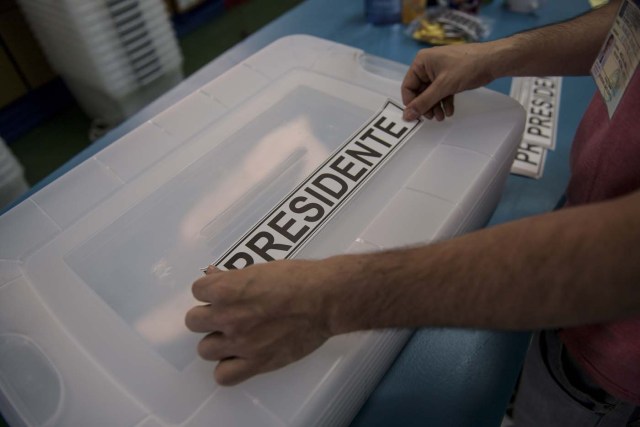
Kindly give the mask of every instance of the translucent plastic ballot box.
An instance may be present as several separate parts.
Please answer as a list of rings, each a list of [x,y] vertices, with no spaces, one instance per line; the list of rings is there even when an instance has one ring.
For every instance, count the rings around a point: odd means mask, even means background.
[[[196,303],[191,294],[191,283],[202,274],[200,268],[218,259],[227,269],[284,257],[312,259],[343,253],[356,253],[424,243],[457,235],[483,226],[497,203],[523,129],[524,111],[513,99],[482,88],[457,95],[455,116],[444,121],[403,122],[397,100],[406,66],[369,56],[357,49],[308,36],[289,36],[270,45],[91,157],[0,217],[0,411],[13,426],[225,426],[347,426],[411,334],[405,330],[366,331],[334,337],[306,358],[274,372],[260,375],[233,387],[219,387],[212,378],[213,363],[199,359],[195,348],[202,336],[186,330],[184,313]]]

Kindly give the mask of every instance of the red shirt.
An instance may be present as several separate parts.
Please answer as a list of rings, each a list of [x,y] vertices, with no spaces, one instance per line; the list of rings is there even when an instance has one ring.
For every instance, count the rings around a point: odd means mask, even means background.
[[[572,206],[614,198],[640,189],[640,68],[638,66],[613,117],[609,119],[606,106],[599,93],[595,94],[580,124],[575,137],[571,155],[571,177],[567,191],[567,203]],[[618,398],[640,405],[640,317],[621,321],[563,329],[559,334],[570,354],[601,387]],[[640,263],[640,254],[629,254],[630,258]],[[640,230],[628,230],[634,233],[640,238]]]

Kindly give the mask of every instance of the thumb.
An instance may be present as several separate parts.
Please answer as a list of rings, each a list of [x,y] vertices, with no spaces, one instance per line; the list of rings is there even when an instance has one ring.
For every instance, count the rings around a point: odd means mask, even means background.
[[[208,266],[204,272],[206,274],[210,274],[218,272],[221,272],[221,270],[216,267],[216,266],[212,264]]]
[[[406,112],[404,119],[409,120],[414,120],[430,111],[434,106],[439,105],[440,101],[447,96],[440,88],[436,80],[428,86],[425,90],[404,107]]]

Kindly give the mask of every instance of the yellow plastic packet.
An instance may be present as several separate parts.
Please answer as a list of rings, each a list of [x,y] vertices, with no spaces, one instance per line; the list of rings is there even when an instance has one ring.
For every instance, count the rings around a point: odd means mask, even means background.
[[[407,28],[405,33],[409,36],[417,40],[435,45],[461,44],[470,41],[478,41],[487,37],[491,29],[491,23],[489,19],[458,10],[445,7],[428,8],[421,16],[413,20]]]
[[[419,41],[435,45],[440,45],[461,44],[466,42],[465,37],[457,31],[447,28],[443,25],[437,22],[433,22],[423,16],[413,21],[409,29],[410,36]]]

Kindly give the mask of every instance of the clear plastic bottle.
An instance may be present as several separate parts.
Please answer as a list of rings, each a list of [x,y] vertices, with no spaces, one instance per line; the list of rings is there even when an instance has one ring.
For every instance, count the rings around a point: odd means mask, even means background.
[[[381,25],[401,22],[402,0],[365,0],[365,12],[366,20],[375,25]]]

